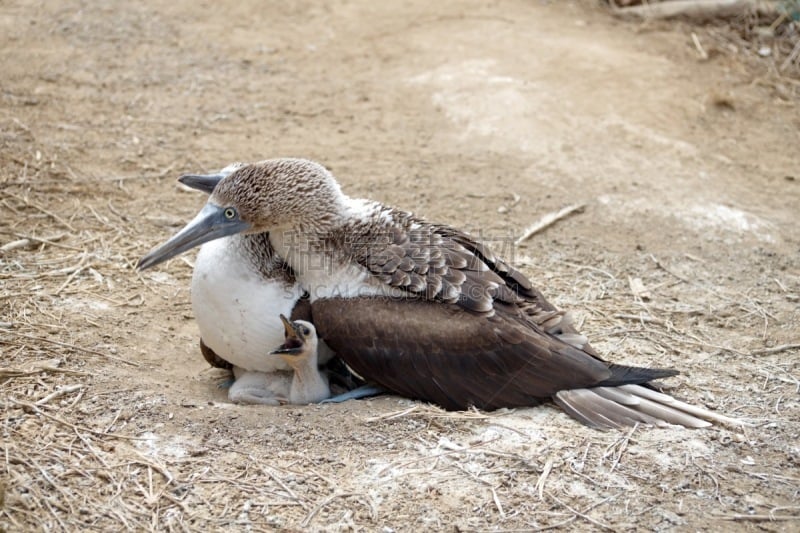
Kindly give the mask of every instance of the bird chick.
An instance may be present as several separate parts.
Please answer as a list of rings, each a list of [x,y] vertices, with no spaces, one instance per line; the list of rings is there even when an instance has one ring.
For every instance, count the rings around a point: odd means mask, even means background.
[[[294,372],[289,393],[289,404],[302,404],[317,403],[330,397],[331,393],[327,378],[320,371],[318,367],[318,339],[316,330],[311,323],[301,320],[291,322],[282,313],[280,317],[285,329],[285,343],[270,353],[278,355],[291,367]]]

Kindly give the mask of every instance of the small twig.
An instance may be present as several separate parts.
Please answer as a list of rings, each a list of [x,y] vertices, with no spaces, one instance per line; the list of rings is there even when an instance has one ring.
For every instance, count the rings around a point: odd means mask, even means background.
[[[663,270],[674,277],[686,283],[690,283],[689,280],[675,273],[662,264],[653,254],[649,254],[650,257],[657,267]]]
[[[578,511],[567,504],[560,500],[551,493],[548,492],[547,495],[561,505],[571,512],[589,522],[605,530],[613,531],[613,528],[607,525],[592,518],[585,514]]]
[[[542,472],[537,481],[535,487],[538,491],[539,499],[542,500],[544,499],[544,488],[546,480],[550,473],[554,464],[554,460],[551,455],[547,460],[544,467]]]
[[[76,429],[72,429],[80,441],[81,440],[93,456],[102,464],[104,468],[109,469],[111,468],[106,461],[98,453],[95,449],[91,444],[91,442]]]
[[[55,511],[47,499],[43,499],[44,504],[56,520],[61,527],[62,530],[66,531],[67,527],[66,526],[59,516]],[[46,479],[47,477],[45,474],[44,476]],[[52,480],[51,483],[52,485]]]
[[[785,351],[796,349],[800,349],[800,343],[794,343],[790,344],[779,345],[774,347],[756,350],[751,351],[751,355],[763,355],[779,353]]]
[[[490,487],[494,502],[499,513],[501,518],[503,519],[507,518],[504,510],[502,506],[496,491],[494,487]]]
[[[651,293],[646,287],[641,279],[642,278],[628,276],[629,287],[633,296],[641,300],[649,300],[651,297]]]
[[[467,452],[472,450],[492,443],[500,440],[500,436],[491,440],[479,442],[471,446],[451,448],[447,451],[407,461],[398,465],[388,465],[379,471],[378,476],[382,475],[387,470],[391,468],[399,469],[416,463],[430,459],[437,459],[441,457]],[[489,450],[480,450],[485,453],[489,453]]]
[[[117,210],[111,202],[110,199],[107,203],[107,205],[110,211],[124,222],[130,222],[130,217],[129,217],[123,213]]]
[[[261,470],[269,477],[274,481],[296,502],[304,509],[306,510],[308,509],[307,505],[303,501],[299,499],[295,492],[290,489],[284,482],[270,471],[263,466],[260,466]]]
[[[58,387],[55,391],[35,402],[36,405],[40,406],[45,404],[57,397],[77,391],[83,388],[85,386],[82,384],[76,384],[72,385],[67,385],[62,387]]]
[[[711,515],[711,517],[719,520],[740,521],[781,521],[800,520],[800,516],[770,515],[772,514],[755,514],[751,515],[745,514],[733,514],[731,515]]]
[[[613,453],[611,450],[616,447],[617,449],[616,456],[609,472],[610,473],[614,471],[618,465],[625,450],[626,449],[632,435],[638,426],[637,422],[624,436],[607,447],[604,453],[604,458],[607,457]]]
[[[175,166],[175,162],[162,169],[157,173],[151,173],[149,172],[156,169],[148,168],[144,173],[134,176],[111,176],[97,179],[100,181],[120,181],[129,180],[152,179],[162,178],[168,174]]]
[[[311,511],[301,523],[301,527],[307,527],[319,511],[336,499],[341,498],[345,498],[354,496],[362,498],[365,500],[370,511],[370,516],[374,519],[376,512],[372,503],[367,497],[361,494],[349,492],[350,493],[343,493],[333,494],[324,500],[316,507]]]
[[[406,409],[395,412],[387,413],[371,417],[365,419],[365,422],[375,422],[385,420],[391,420],[395,418],[399,418],[407,415],[419,409],[420,405],[418,404]]]
[[[55,294],[58,295],[85,269],[91,267],[91,264],[87,265],[83,264],[88,256],[84,255],[80,263],[76,269],[71,273],[60,287],[56,290]]]
[[[791,64],[791,63],[795,61],[800,54],[800,40],[795,45],[792,51],[781,65],[780,70],[783,71],[787,69]]]
[[[563,219],[576,212],[580,212],[585,208],[586,204],[573,204],[562,209],[556,212],[547,214],[526,229],[521,236],[515,241],[515,245],[518,246],[525,241],[537,233],[547,228],[556,222]]]
[[[697,36],[695,32],[692,32],[691,35],[693,43],[698,52],[700,59],[704,61],[709,59],[709,55],[704,49]]]
[[[79,371],[59,368],[51,364],[42,364],[40,365],[36,365],[32,368],[24,368],[0,367],[0,378],[19,377],[32,375],[45,372],[61,373],[69,375],[83,376],[88,375],[88,373]],[[11,342],[0,339],[0,343],[17,346],[26,346]]]
[[[699,470],[711,480],[715,488],[714,493],[719,503],[723,503],[720,497],[720,487],[719,482],[716,476],[715,476],[705,468],[697,463],[694,458],[691,458],[691,463]]]
[[[502,413],[482,413],[474,409],[466,411],[446,411],[433,405],[427,404],[418,404],[409,408],[399,411],[387,413],[364,419],[365,422],[372,422],[384,420],[391,420],[414,414],[417,416],[436,419],[437,418],[464,420],[480,420],[497,418],[505,415]]]
[[[27,238],[23,238],[13,241],[11,241],[1,246],[0,247],[0,252],[5,252],[12,251],[19,248],[23,248],[27,246],[31,243],[31,240]]]
[[[779,16],[774,20],[772,24],[768,28],[771,35],[790,15],[788,10],[781,12]]]
[[[595,267],[587,265],[580,264],[567,261],[561,261],[562,264],[573,267],[577,268],[579,271],[583,270],[587,270],[600,273],[606,276],[612,280],[618,279],[612,274],[605,270]]]
[[[15,236],[22,238],[56,247],[67,249],[69,250],[83,252],[83,249],[59,243],[54,241],[53,238],[49,239],[46,239],[34,236],[18,233],[14,233]]]
[[[139,456],[141,464],[145,465],[158,471],[165,479],[167,485],[171,484],[175,479],[171,472],[165,466],[160,463],[153,457],[149,457],[145,455],[140,452],[133,450],[133,453]],[[108,435],[107,433],[104,435]]]
[[[613,317],[616,318],[636,321],[644,323],[651,323],[662,326],[666,326],[666,323],[662,320],[647,316],[642,315],[622,314],[614,314]]]

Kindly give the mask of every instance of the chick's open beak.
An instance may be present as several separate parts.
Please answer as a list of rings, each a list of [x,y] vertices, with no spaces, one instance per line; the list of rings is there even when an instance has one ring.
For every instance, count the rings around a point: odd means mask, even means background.
[[[271,354],[292,355],[297,355],[302,352],[305,342],[304,337],[299,327],[294,324],[283,315],[281,313],[280,317],[285,329],[285,343],[271,352]]]

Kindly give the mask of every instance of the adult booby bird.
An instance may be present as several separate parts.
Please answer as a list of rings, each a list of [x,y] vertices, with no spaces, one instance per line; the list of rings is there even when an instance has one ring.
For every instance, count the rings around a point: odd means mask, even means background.
[[[315,162],[299,159],[277,159],[240,167],[219,182],[200,214],[173,238],[141,261],[146,265],[223,236],[268,232],[272,247],[292,269],[298,282],[310,293],[313,321],[320,336],[361,376],[399,394],[437,403],[448,409],[532,406],[552,397],[572,417],[597,428],[670,423],[696,427],[710,425],[705,419],[733,423],[731,419],[678,402],[645,386],[649,381],[678,374],[673,370],[631,367],[603,361],[563,314],[550,304],[527,278],[468,235],[449,226],[429,223],[410,214],[372,201],[347,197],[330,172]]]
[[[289,403],[302,405],[312,403],[317,403],[329,398],[331,394],[329,384],[324,374],[319,371],[317,355],[318,340],[315,328],[311,323],[302,320],[290,321],[283,315],[279,316],[285,327],[285,343],[270,353],[280,355],[294,371],[290,387],[288,398]]]
[[[227,394],[231,402],[277,405],[289,391],[285,372],[291,370],[284,358],[276,354],[269,354],[268,349],[284,342],[284,328],[278,316],[284,314],[296,319],[310,317],[310,307],[304,291],[296,282],[293,271],[275,253],[266,234],[251,233],[233,235],[205,243],[200,249],[194,265],[191,288],[192,308],[201,334],[200,347],[204,358],[213,366],[232,369],[235,379]],[[234,163],[214,174],[192,174],[181,176],[178,180],[188,187],[211,194],[219,181],[245,164]],[[150,256],[151,260],[141,260],[139,269],[151,268],[181,251],[161,256],[156,249]],[[334,355],[324,343],[319,344],[319,359],[323,364]]]

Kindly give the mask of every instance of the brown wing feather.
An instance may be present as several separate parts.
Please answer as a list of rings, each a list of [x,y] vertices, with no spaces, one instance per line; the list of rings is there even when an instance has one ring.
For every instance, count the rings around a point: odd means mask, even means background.
[[[361,238],[350,239],[351,249],[348,253],[378,278],[392,287],[403,289],[413,295],[446,303],[456,303],[468,309],[479,312],[491,312],[493,300],[502,298],[510,302],[517,298],[512,291],[497,291],[497,287],[506,285],[504,279],[490,268],[484,260],[466,246],[440,231],[440,227],[417,220],[405,213],[393,211],[400,224],[387,228],[379,236],[367,235]]]
[[[384,283],[425,299],[456,304],[472,312],[491,313],[498,303],[514,304],[529,321],[539,326],[547,334],[560,336],[599,360],[598,355],[572,324],[568,316],[551,305],[523,274],[498,257],[487,247],[466,234],[448,226],[431,224],[398,210],[390,210],[392,224],[376,235],[373,228],[354,227],[347,229],[351,237],[339,239],[351,246],[347,256],[354,258]]]
[[[473,405],[485,409],[533,405],[561,390],[595,385],[612,376],[607,365],[582,351],[536,330],[519,315],[515,307],[507,304],[496,305],[494,316],[466,313],[456,305],[422,300],[377,298],[323,299],[312,302],[312,313],[320,336],[357,373],[401,395],[435,402],[449,409],[463,409]]]
[[[534,287],[530,280],[521,272],[517,270],[503,260],[495,256],[489,247],[474,240],[471,236],[452,227],[441,225],[435,225],[435,231],[443,237],[461,245],[469,252],[473,254],[476,260],[485,265],[502,279],[504,283],[491,292],[493,299],[508,302],[517,301],[518,305],[529,318],[547,332],[554,335],[570,335],[579,334],[568,315],[560,311],[546,300],[542,293]],[[579,347],[593,357],[600,358],[596,351],[586,341]],[[545,327],[545,320],[549,321]]]
[[[290,320],[294,322],[300,320],[312,322],[312,312],[309,295],[306,292],[296,303],[291,313]]]

